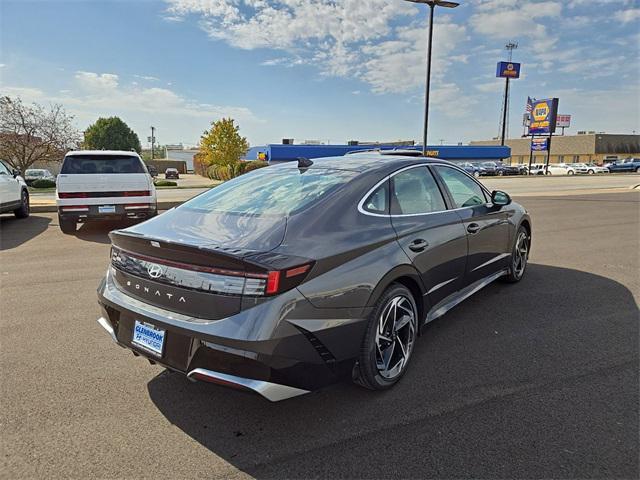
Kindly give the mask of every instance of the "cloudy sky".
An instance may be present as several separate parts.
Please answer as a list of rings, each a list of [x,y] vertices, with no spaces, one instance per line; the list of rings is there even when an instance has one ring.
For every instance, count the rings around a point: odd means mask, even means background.
[[[56,1],[0,0],[0,94],[20,97],[29,102],[61,103],[74,115],[81,130],[100,116],[118,115],[131,125],[144,142],[153,124],[160,142],[194,144],[211,121],[226,115],[235,118],[252,145],[275,142],[285,137],[342,143],[350,139],[371,140],[421,139],[426,40],[426,8],[401,0],[184,0]],[[461,0],[462,5],[454,10],[440,9],[436,11],[430,144],[465,142],[497,136],[504,80],[495,79],[496,61],[506,60],[505,42],[518,41],[513,60],[523,63],[522,78],[512,83],[510,135],[519,136],[526,95],[539,98],[560,97],[560,112],[574,115],[572,130],[594,130],[620,134],[640,129],[640,8],[636,0]]]

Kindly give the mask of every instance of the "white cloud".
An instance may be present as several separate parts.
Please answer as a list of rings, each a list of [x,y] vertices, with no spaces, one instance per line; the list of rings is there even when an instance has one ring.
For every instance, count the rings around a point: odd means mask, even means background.
[[[614,17],[616,20],[625,24],[640,19],[640,8],[630,8],[632,9],[620,10],[615,12]]]
[[[201,28],[212,38],[242,49],[267,48],[288,53],[287,55],[266,60],[261,65],[275,66],[313,65],[319,68],[322,75],[357,78],[369,84],[374,93],[406,93],[422,86],[424,82],[427,32],[422,11],[408,2],[397,0],[320,0],[312,2],[305,0],[168,0],[167,15],[184,18],[191,15],[199,19]],[[466,28],[453,22],[449,16],[440,14],[435,27],[435,40],[433,68],[435,85],[439,84],[448,68],[455,62],[466,63],[469,56],[462,54],[454,55],[454,51],[466,38]]]
[[[79,128],[84,128],[101,116],[120,116],[127,121],[140,133],[153,123],[159,125],[173,125],[170,138],[163,138],[164,142],[183,141],[194,144],[197,138],[193,138],[193,132],[202,132],[211,121],[224,117],[231,117],[242,123],[255,125],[262,122],[249,108],[238,106],[216,105],[194,101],[169,89],[156,87],[149,88],[141,87],[135,82],[125,85],[121,84],[119,75],[111,73],[101,73],[77,71],[69,88],[55,92],[47,92],[37,88],[4,86],[0,87],[0,92],[5,95],[20,97],[24,102],[51,103],[60,103],[75,116]]]
[[[159,78],[153,76],[143,75],[134,74],[133,77],[136,78],[147,81],[159,81]]]

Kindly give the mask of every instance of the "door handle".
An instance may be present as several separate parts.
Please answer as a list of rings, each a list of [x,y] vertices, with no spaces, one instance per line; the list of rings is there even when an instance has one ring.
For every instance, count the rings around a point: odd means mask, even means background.
[[[413,251],[415,252],[419,252],[425,250],[429,245],[429,244],[426,240],[422,239],[416,239],[410,244],[408,248]]]
[[[467,231],[472,234],[474,234],[478,232],[481,228],[479,224],[475,223],[472,223],[467,226]]]

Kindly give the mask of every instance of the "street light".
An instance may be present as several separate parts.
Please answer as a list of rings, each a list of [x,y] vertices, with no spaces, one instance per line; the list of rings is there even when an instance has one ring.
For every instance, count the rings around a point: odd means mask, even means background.
[[[428,5],[430,7],[429,20],[428,46],[427,59],[426,81],[425,92],[425,108],[424,119],[423,142],[423,156],[426,156],[428,123],[429,108],[430,86],[431,61],[432,53],[433,22],[434,16],[434,11],[436,6],[447,8],[456,8],[460,3],[442,0],[405,0],[414,3],[419,3]]]

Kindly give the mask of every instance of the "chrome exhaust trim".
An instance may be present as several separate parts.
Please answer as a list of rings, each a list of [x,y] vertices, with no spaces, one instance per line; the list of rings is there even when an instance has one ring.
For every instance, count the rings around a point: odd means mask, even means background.
[[[192,380],[201,380],[233,387],[251,390],[259,394],[265,398],[273,402],[279,401],[308,393],[309,391],[289,386],[258,380],[244,378],[200,368],[197,368],[188,372],[187,377]]]
[[[109,321],[104,317],[99,317],[97,320],[98,324],[103,327],[111,337],[114,342],[119,343],[117,342],[117,338],[116,336],[113,328]]]

